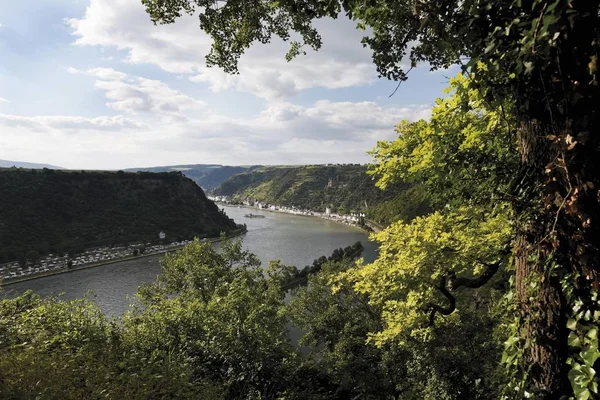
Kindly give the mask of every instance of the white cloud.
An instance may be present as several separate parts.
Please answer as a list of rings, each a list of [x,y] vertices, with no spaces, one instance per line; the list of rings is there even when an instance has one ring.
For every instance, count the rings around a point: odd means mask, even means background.
[[[71,76],[63,82],[54,82],[41,92],[48,95],[29,106],[31,89],[4,93],[18,109],[27,109],[33,116],[0,114],[0,158],[38,160],[73,168],[119,168],[131,166],[211,162],[228,164],[365,162],[370,159],[366,152],[380,140],[394,139],[394,125],[402,119],[414,120],[429,117],[431,105],[386,106],[370,101],[351,101],[311,100],[324,91],[311,91],[298,98],[299,106],[289,99],[307,88],[358,88],[350,91],[353,98],[375,97],[373,88],[360,92],[376,79],[370,51],[360,45],[361,33],[346,19],[317,21],[316,25],[323,38],[324,48],[288,63],[283,58],[289,46],[276,38],[268,45],[255,44],[239,62],[240,75],[227,75],[217,68],[207,68],[204,62],[212,41],[199,29],[197,17],[183,17],[172,25],[154,27],[139,0],[85,0],[88,5],[84,14],[66,21],[73,35],[68,40],[74,45],[61,69],[72,63],[80,68],[66,67]],[[252,96],[233,94],[203,97],[216,99],[208,104],[188,93],[205,93],[204,85],[214,91],[233,91],[251,93],[267,101],[247,100]],[[133,71],[151,71],[167,80],[148,79]],[[94,87],[95,95],[77,89],[82,84]],[[15,81],[29,82],[25,67],[23,75],[15,74]],[[82,108],[86,107],[85,117],[68,115]],[[131,64],[149,64],[150,67],[123,66],[122,61]],[[81,46],[98,47],[100,51],[83,50]],[[226,109],[227,115],[217,114],[214,109]],[[56,88],[66,88],[56,98]],[[0,107],[9,100],[0,97]],[[64,79],[62,75],[56,74],[54,79]],[[194,90],[183,89],[185,83]],[[261,106],[263,111],[251,113]],[[429,74],[429,81],[437,79]]]
[[[148,128],[145,124],[120,116],[105,116],[92,118],[88,118],[79,116],[35,116],[31,117],[15,115],[0,114],[0,126],[19,128],[26,128],[31,130],[40,132],[44,131],[57,130],[69,133],[88,130],[109,131],[127,129],[139,129]]]
[[[205,102],[192,98],[179,91],[171,89],[168,85],[161,81],[148,79],[136,76],[131,76],[111,68],[94,68],[82,71],[69,67],[69,72],[76,74],[83,74],[97,78],[94,85],[97,89],[104,91],[108,101],[106,105],[116,111],[133,114],[147,113],[170,121],[177,120],[187,120],[185,113],[190,112],[197,112],[206,106]]]
[[[233,118],[207,112],[198,118],[151,124],[121,116],[96,118],[39,116],[27,117],[0,115],[0,158],[43,160],[70,168],[119,168],[139,166],[193,163],[255,164],[272,164],[346,162],[368,162],[370,157],[365,152],[374,146],[377,140],[392,140],[395,136],[393,126],[402,119],[414,120],[429,117],[430,106],[419,105],[410,107],[385,107],[369,102],[341,102],[319,101],[307,107],[283,103],[272,103],[258,116]],[[143,114],[135,118],[144,118]]]
[[[299,163],[364,162],[370,160],[366,152],[374,146],[377,140],[391,140],[395,138],[394,126],[402,119],[415,120],[429,117],[431,106],[418,106],[402,108],[392,107],[382,107],[372,103],[330,102],[320,101],[306,108],[286,103],[272,104],[259,115],[251,118],[228,118],[217,115],[207,115],[203,118],[171,126],[168,134],[160,135],[146,143],[149,153],[168,152],[189,162],[218,162],[229,164]],[[360,115],[367,114],[368,118],[357,125]],[[196,161],[190,158],[190,154],[197,154]]]
[[[147,15],[141,2],[134,0],[91,0],[83,18],[70,18],[67,22],[77,37],[75,44],[82,46],[92,46],[113,47],[127,52],[127,61],[131,63],[147,63],[156,64],[166,71],[178,73],[192,73],[196,71],[210,45],[209,39],[200,34],[197,20],[190,18],[184,18],[176,24],[167,26],[154,26]]]
[[[94,68],[87,71],[88,74],[95,76],[103,80],[123,80],[127,78],[127,74],[117,71],[111,68]]]
[[[393,137],[393,127],[402,119],[414,121],[421,119],[429,119],[431,112],[431,105],[417,105],[409,107],[384,107],[372,102],[334,102],[322,100],[308,107],[301,107],[286,103],[272,103],[263,111],[256,121],[274,129],[292,133],[293,137],[302,138],[328,140],[357,141],[370,139],[373,144],[378,140],[385,140]]]
[[[154,26],[147,15],[141,2],[134,0],[91,0],[84,17],[68,19],[68,23],[77,38],[74,43],[80,46],[97,46],[117,48],[126,52],[126,61],[130,63],[147,63],[156,65],[168,72],[187,75],[193,82],[206,82],[213,91],[232,89],[252,93],[265,99],[284,99],[304,89],[317,87],[338,88],[366,85],[374,80],[375,74],[369,51],[363,48],[359,41],[363,34],[355,28],[355,24],[345,19],[316,21],[316,25],[323,38],[324,45],[320,52],[312,52],[288,64],[284,58],[289,45],[275,38],[269,45],[255,45],[240,61],[238,76],[228,76],[218,69],[205,67],[205,56],[209,51],[212,40],[199,29],[197,17],[185,15],[174,24]]]
[[[0,103],[10,103],[7,99],[0,97]]]
[[[84,72],[71,66],[67,67],[67,69],[68,73],[76,75],[77,74],[83,74]]]

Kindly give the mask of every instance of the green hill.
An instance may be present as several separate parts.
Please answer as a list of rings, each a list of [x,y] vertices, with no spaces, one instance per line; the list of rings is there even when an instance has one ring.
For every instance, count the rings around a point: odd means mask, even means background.
[[[257,201],[323,212],[327,206],[342,214],[353,212],[364,212],[368,218],[380,223],[386,224],[396,220],[409,220],[429,209],[423,187],[416,185],[398,184],[384,191],[376,187],[372,178],[366,173],[367,166],[355,164],[341,165],[275,166],[257,167],[250,171],[233,175],[211,193],[218,196],[229,196],[233,199],[240,201],[247,198]]]
[[[109,244],[157,240],[159,231],[165,231],[167,239],[188,238],[195,236],[216,236],[222,231],[236,230],[235,222],[220,212],[217,207],[191,179],[185,177],[178,172],[167,173],[83,172],[48,170],[0,169],[0,262],[15,260],[32,251],[42,254],[68,251]]]
[[[182,165],[164,166],[144,168],[137,168],[127,169],[124,171],[135,172],[167,172],[180,171],[186,176],[193,180],[204,189],[209,191],[217,187],[226,180],[233,175],[250,170],[255,167],[243,166],[225,166],[217,164],[193,164],[189,165]]]

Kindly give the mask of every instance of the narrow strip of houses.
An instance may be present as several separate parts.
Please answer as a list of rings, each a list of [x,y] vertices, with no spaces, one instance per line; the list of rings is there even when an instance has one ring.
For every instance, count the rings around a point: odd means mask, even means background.
[[[359,213],[341,214],[333,212],[330,207],[326,208],[325,212],[303,209],[293,206],[290,207],[272,204],[264,202],[256,201],[247,197],[241,203],[242,205],[256,208],[264,210],[281,212],[298,215],[314,216],[326,219],[358,226],[364,224],[365,214],[363,213]],[[209,199],[216,202],[226,204],[235,204],[229,196],[208,196]]]
[[[140,254],[157,254],[188,244],[191,240],[177,241],[166,244],[153,244],[149,243],[123,246],[105,247],[101,247],[87,250],[80,254],[69,256],[68,254],[62,255],[49,254],[35,261],[27,260],[25,263],[15,262],[0,264],[0,276],[6,280],[25,277],[29,275],[48,272],[56,270],[65,269],[84,266],[114,260],[116,260]]]

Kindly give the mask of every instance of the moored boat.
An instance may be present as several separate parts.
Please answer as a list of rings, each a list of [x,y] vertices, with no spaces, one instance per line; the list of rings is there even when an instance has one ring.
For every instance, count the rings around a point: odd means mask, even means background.
[[[265,218],[265,216],[263,215],[259,215],[250,213],[250,214],[243,215],[245,216],[243,217],[250,218]]]

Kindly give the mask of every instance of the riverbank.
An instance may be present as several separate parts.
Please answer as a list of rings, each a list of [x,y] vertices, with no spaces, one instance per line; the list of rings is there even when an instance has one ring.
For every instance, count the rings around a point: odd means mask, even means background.
[[[384,229],[384,228],[377,224],[372,225],[368,223],[366,225],[368,229],[355,223],[350,223],[345,220],[328,216],[321,213],[310,211],[313,214],[308,214],[279,209],[274,210],[272,209],[262,208],[254,206],[246,205],[233,204],[220,201],[215,201],[218,205],[230,207],[237,207],[257,210],[267,212],[284,214],[305,217],[322,219],[346,225],[357,229],[364,232],[379,232]]]
[[[69,273],[112,264],[137,259],[163,255],[170,252],[182,249],[186,245],[182,245],[178,246],[174,246],[167,249],[155,252],[128,256],[126,257],[116,258],[95,263],[90,263],[83,265],[70,268],[63,268],[25,275],[21,277],[5,279],[0,282],[0,287],[9,286],[9,285],[47,277],[57,275]],[[227,237],[230,238],[239,236],[245,233],[244,229],[230,233]],[[220,241],[221,237],[217,237],[213,238],[207,238],[204,242],[213,243]]]
[[[342,248],[336,250],[324,261],[320,258],[314,260],[312,265],[307,265],[301,270],[296,267],[295,275],[282,284],[282,289],[286,291],[293,289],[299,286],[303,286],[307,284],[310,276],[318,273],[321,269],[324,262],[340,261],[343,259],[355,260],[361,257],[364,250],[363,244],[359,241],[353,245]]]

